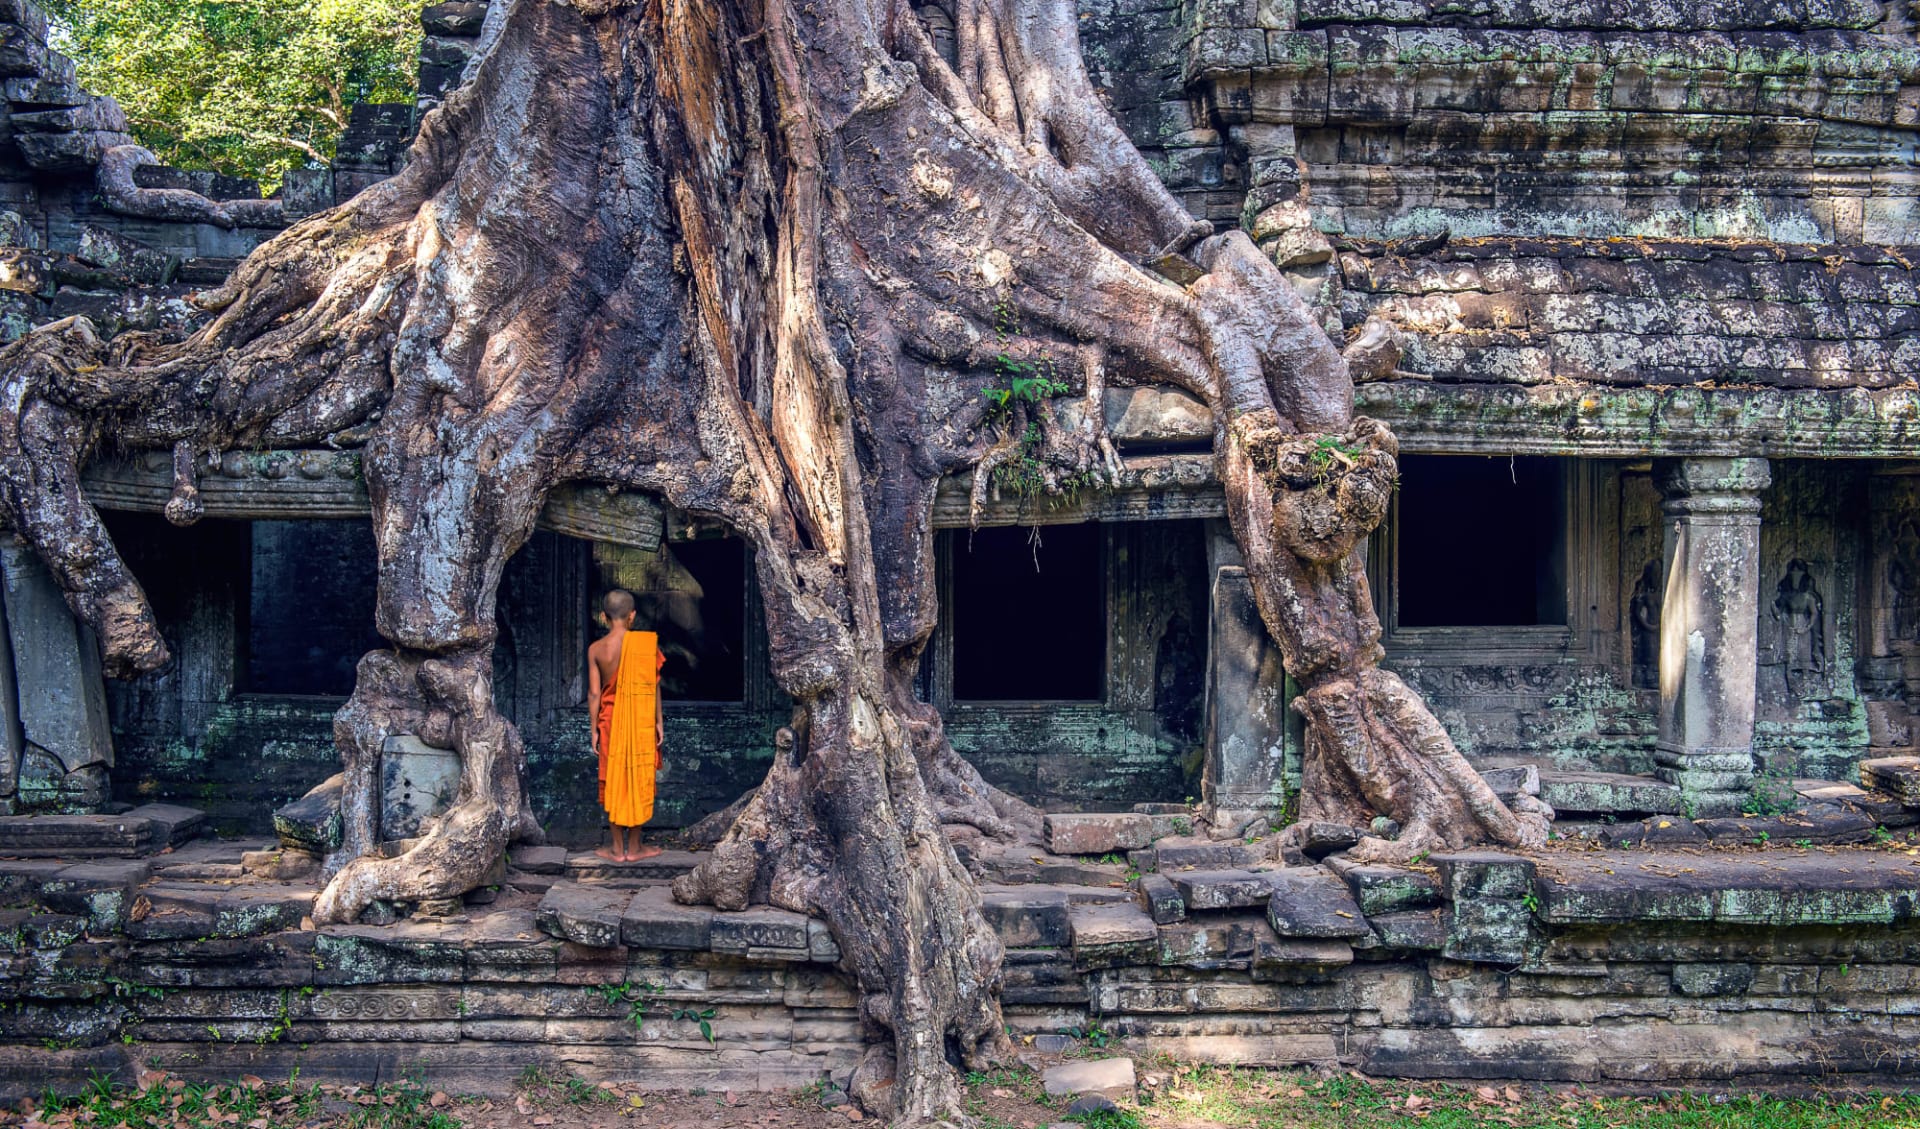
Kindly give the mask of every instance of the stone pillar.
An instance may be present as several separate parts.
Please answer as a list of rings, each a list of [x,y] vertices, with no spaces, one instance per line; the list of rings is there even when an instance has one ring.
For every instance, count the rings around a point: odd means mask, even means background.
[[[1656,477],[1664,498],[1664,598],[1661,616],[1657,761],[1661,777],[1681,787],[1695,815],[1735,814],[1752,782],[1760,583],[1759,555],[1761,496],[1770,483],[1768,460],[1757,458],[1697,458],[1657,463]]]
[[[1211,595],[1207,685],[1206,754],[1202,790],[1215,836],[1236,836],[1257,819],[1275,820],[1286,806],[1286,680],[1279,649],[1269,638],[1254,601],[1252,586],[1232,540],[1214,537],[1210,551]]]
[[[24,542],[11,538],[0,542],[0,589],[3,593],[23,746],[17,777],[19,809],[67,812],[92,812],[107,802],[113,749],[98,647],[92,631],[76,621],[48,570]]]

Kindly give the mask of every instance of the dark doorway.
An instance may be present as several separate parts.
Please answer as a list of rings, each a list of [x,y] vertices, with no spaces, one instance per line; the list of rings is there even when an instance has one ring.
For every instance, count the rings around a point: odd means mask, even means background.
[[[387,645],[374,628],[377,581],[377,561],[371,524],[364,521],[258,521],[251,523],[244,687],[251,693],[346,696],[353,690],[356,664],[367,652]]]
[[[954,535],[952,546],[953,693],[956,700],[1017,701],[1088,701],[1103,698],[1107,625],[1102,580],[1102,534],[1098,524],[1078,524],[1041,527],[998,527]]]
[[[1564,625],[1567,621],[1565,538],[1565,460],[1542,457],[1407,456],[1401,459],[1398,509],[1397,625],[1407,627]]]
[[[664,543],[657,554],[600,543],[593,554],[599,579],[593,597],[596,602],[609,588],[625,588],[635,596],[637,628],[657,631],[666,661],[661,677],[664,699],[676,701],[739,702],[745,698],[745,645],[748,590],[746,543],[733,537]]]

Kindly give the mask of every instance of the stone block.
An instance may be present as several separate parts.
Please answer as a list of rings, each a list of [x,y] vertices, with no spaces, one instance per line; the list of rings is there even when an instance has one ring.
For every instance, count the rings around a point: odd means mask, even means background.
[[[1046,847],[1053,853],[1067,855],[1099,855],[1142,848],[1153,842],[1149,817],[1134,813],[1088,813],[1084,814],[1050,814],[1045,818]]]
[[[333,207],[333,175],[330,169],[290,169],[283,180],[279,198],[288,220],[298,219]]]
[[[1211,809],[1244,815],[1258,812],[1273,815],[1284,809],[1287,799],[1284,771],[1287,717],[1283,665],[1254,604],[1251,581],[1243,567],[1224,565],[1215,570],[1211,592],[1212,614],[1207,700],[1209,704],[1206,753],[1202,784],[1203,797]],[[1230,866],[1246,864],[1214,863],[1199,865]],[[1166,869],[1170,865],[1163,854],[1160,865]]]
[[[1539,796],[1541,789],[1541,775],[1538,766],[1531,764],[1480,769],[1480,774],[1488,785],[1503,802],[1509,802],[1518,795]]]
[[[243,852],[240,866],[248,875],[271,881],[298,881],[318,876],[322,858],[319,854],[294,848],[281,847],[272,849]]]
[[[561,882],[550,888],[536,909],[535,922],[540,929],[563,940],[594,948],[614,948],[622,944],[623,917],[633,896],[628,892]]]
[[[1143,874],[1133,882],[1133,887],[1138,901],[1156,924],[1162,925],[1180,921],[1186,917],[1186,906],[1172,882],[1164,876],[1156,874]]]
[[[1070,900],[1066,889],[1047,886],[987,886],[982,889],[983,911],[986,920],[1008,948],[1066,948],[1071,942]]]
[[[1079,905],[1069,907],[1074,962],[1081,967],[1154,964],[1158,950],[1158,934],[1155,921],[1133,902],[1111,905]]]
[[[244,938],[298,929],[303,918],[310,914],[316,894],[315,890],[282,886],[250,887],[243,886],[223,893],[214,908],[211,936],[225,938]]]
[[[1688,855],[1686,867],[1671,871],[1623,866],[1605,853],[1559,857],[1537,882],[1542,918],[1553,925],[1680,921],[1786,926],[1886,923],[1906,919],[1920,899],[1920,874],[1900,855],[1897,860],[1879,852],[1767,852],[1764,867],[1755,866],[1751,855]]]
[[[1440,950],[1444,945],[1448,935],[1449,911],[1441,906],[1429,909],[1408,910],[1369,916],[1369,922],[1381,946],[1394,949],[1415,950]]]
[[[75,257],[91,265],[127,276],[134,282],[149,285],[163,285],[172,282],[181,262],[179,257],[162,253],[136,241],[92,224],[82,224]]]
[[[809,918],[808,923],[808,959],[816,963],[837,964],[841,960],[842,954],[829,926],[825,921]]]
[[[1130,1058],[1116,1057],[1104,1059],[1071,1061],[1052,1067],[1043,1072],[1041,1080],[1044,1092],[1053,1097],[1077,1096],[1092,1094],[1101,1096],[1113,1101],[1132,1101],[1136,1084],[1134,1065]]]
[[[1343,941],[1284,938],[1256,935],[1252,961],[1252,978],[1258,982],[1294,982],[1324,978],[1350,965],[1353,960],[1353,946]]]
[[[1683,995],[1695,997],[1717,997],[1739,995],[1746,992],[1754,980],[1754,971],[1751,965],[1743,963],[1682,963],[1674,964],[1672,975],[1674,988]]]
[[[1557,812],[1591,814],[1677,815],[1685,813],[1686,805],[1680,788],[1669,782],[1655,778],[1611,773],[1575,771],[1549,771],[1540,773],[1540,798]]]
[[[397,734],[386,739],[381,751],[381,783],[380,838],[389,841],[416,837],[424,821],[445,811],[452,803],[461,779],[460,757],[456,751],[428,746],[411,734]]]
[[[809,919],[804,915],[766,906],[756,906],[743,911],[714,913],[710,927],[710,947],[712,951],[760,959],[802,961],[810,960]]]
[[[508,857],[512,868],[525,874],[556,875],[563,873],[568,859],[568,849],[558,846],[536,845],[523,845],[510,848]]]
[[[146,820],[153,825],[156,840],[162,845],[177,847],[199,836],[205,828],[206,814],[201,810],[174,804],[153,803],[138,806],[126,813],[124,818],[131,820]]]
[[[65,774],[91,765],[112,766],[113,749],[97,646],[91,632],[75,619],[53,579],[35,553],[22,542],[10,537],[0,540],[0,589],[4,595],[6,622],[18,693],[19,720],[26,745],[45,751]]]
[[[620,918],[620,939],[626,946],[639,949],[673,949],[705,951],[711,947],[711,929],[715,911],[709,907],[682,905],[674,901],[669,887],[652,886],[636,891]]]
[[[1163,839],[1152,847],[1152,869],[1162,873],[1186,870],[1246,869],[1262,861],[1260,854],[1252,848],[1236,842],[1178,842]]]
[[[1114,443],[1123,448],[1129,445],[1163,445],[1185,443],[1211,443],[1213,419],[1203,403],[1185,392],[1162,387],[1142,386],[1133,388],[1111,390],[1106,400],[1105,415],[1108,432]],[[1173,815],[1185,814],[1181,812],[1153,813]]]
[[[1335,852],[1349,849],[1357,844],[1365,833],[1361,829],[1347,825],[1322,821],[1315,821],[1305,824],[1299,835],[1299,850],[1308,858],[1319,859]]]
[[[1260,938],[1273,936],[1272,927],[1258,916],[1248,915],[1211,915],[1206,918],[1159,926],[1159,964],[1200,969],[1250,968],[1254,947]]]
[[[273,820],[276,833],[285,846],[323,854],[339,848],[343,833],[340,806],[345,784],[345,773],[337,773],[299,798],[274,811]]]
[[[1532,891],[1536,864],[1526,858],[1490,851],[1433,853],[1427,861],[1437,869],[1441,889],[1446,898],[1455,901],[1479,898],[1523,898]]]
[[[1901,756],[1868,759],[1860,762],[1859,769],[1863,785],[1888,793],[1906,807],[1920,807],[1920,757]]]
[[[1240,870],[1182,872],[1168,876],[1188,909],[1194,912],[1264,906],[1273,895],[1273,887],[1264,874]]]
[[[1869,793],[1858,786],[1849,782],[1812,779],[1796,779],[1791,782],[1794,793],[1801,799],[1810,803],[1829,804],[1840,804],[1853,803],[1868,797]]]
[[[1524,901],[1516,899],[1482,898],[1473,900],[1458,900],[1453,904],[1442,954],[1451,959],[1470,962],[1515,965],[1524,962],[1533,933],[1531,911]]]
[[[1327,866],[1346,881],[1362,914],[1370,918],[1376,915],[1437,904],[1441,899],[1440,885],[1433,875],[1421,871],[1392,866],[1360,865],[1334,859],[1327,862]]]
[[[1868,841],[1879,824],[1874,817],[1864,812],[1829,804],[1809,804],[1804,811],[1769,817],[1719,817],[1694,821],[1697,828],[1709,838],[1718,841],[1774,843],[1784,844],[1802,840],[1824,843],[1856,843]]]
[[[1283,937],[1328,938],[1364,937],[1373,934],[1347,886],[1333,872],[1316,866],[1269,871],[1264,874],[1274,891],[1267,903],[1267,919],[1273,926],[1273,931]]]
[[[26,163],[34,169],[47,172],[83,172],[97,166],[109,149],[134,143],[134,138],[124,132],[101,130],[85,130],[65,133],[25,133],[17,135],[15,140]]]
[[[43,815],[0,817],[0,855],[32,858],[132,857],[151,854],[169,845],[161,837],[157,826],[152,820],[124,816],[47,814]]]
[[[439,3],[427,6],[422,13],[422,27],[428,34],[470,38],[480,36],[488,5],[477,0],[462,2]]]
[[[143,861],[116,861],[81,862],[61,869],[41,887],[38,899],[52,911],[86,917],[88,933],[97,937],[123,932],[133,903],[134,888],[151,876],[151,866]]]

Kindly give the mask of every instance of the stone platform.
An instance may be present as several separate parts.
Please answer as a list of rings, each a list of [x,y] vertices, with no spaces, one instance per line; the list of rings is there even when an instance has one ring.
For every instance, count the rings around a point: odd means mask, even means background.
[[[1920,1032],[1920,859],[1906,843],[1817,847],[1711,845],[1612,849],[1576,842],[1524,856],[1487,852],[1434,855],[1415,868],[1356,865],[1336,853],[1321,862],[1281,867],[1245,843],[1203,844],[1171,836],[1153,842],[1150,872],[1108,860],[971,846],[987,919],[1007,947],[1003,1001],[1015,1034],[1035,1037],[1097,1022],[1136,1051],[1251,1065],[1318,1064],[1413,1077],[1525,1078],[1657,1086],[1699,1082],[1898,1082],[1920,1071],[1909,1049]],[[460,909],[386,926],[311,927],[312,881],[261,881],[240,860],[267,843],[199,841],[153,859],[0,861],[0,1098],[145,1066],[187,1077],[279,1076],[360,1081],[421,1071],[443,1087],[495,1091],[532,1063],[549,1063],[593,1080],[644,1077],[658,1087],[787,1088],[849,1071],[861,1050],[856,1001],[825,923],[765,906],[734,914],[674,904],[665,874],[698,856],[662,856],[642,873],[558,850],[518,849],[503,881]]]

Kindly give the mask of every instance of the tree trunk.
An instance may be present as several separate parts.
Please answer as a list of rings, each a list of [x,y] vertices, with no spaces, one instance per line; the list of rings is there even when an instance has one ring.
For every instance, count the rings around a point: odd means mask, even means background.
[[[511,0],[470,82],[426,118],[405,173],[269,241],[203,303],[216,316],[191,338],[97,340],[82,320],[42,328],[0,354],[5,515],[41,551],[119,673],[153,669],[167,659],[144,598],[79,489],[79,469],[103,443],[176,450],[175,521],[197,517],[196,466],[218,449],[325,443],[362,445],[379,552],[378,628],[393,648],[368,655],[335,730],[349,773],[345,838],[315,920],[352,921],[371,900],[449,897],[474,885],[514,833],[529,833],[518,734],[492,707],[490,651],[499,576],[555,484],[584,480],[655,493],[677,508],[725,521],[753,546],[778,681],[797,704],[769,775],[675,896],[731,909],[762,901],[825,917],[859,987],[876,1049],[858,1075],[861,1101],[904,1124],[959,1117],[959,1065],[986,1065],[1008,1051],[997,998],[1002,954],[942,825],[965,824],[1006,843],[1037,839],[1039,813],[988,785],[949,746],[936,711],[913,698],[912,676],[934,624],[931,501],[943,475],[973,472],[977,499],[998,488],[1040,493],[1096,486],[1117,466],[1099,402],[1110,383],[1169,382],[1212,406],[1220,473],[1265,619],[1302,686],[1310,731],[1304,813],[1354,823],[1387,814],[1403,831],[1362,848],[1379,857],[1482,839],[1534,842],[1544,821],[1500,806],[1406,687],[1374,667],[1380,651],[1356,547],[1382,514],[1395,472],[1392,436],[1352,414],[1347,364],[1273,265],[1238,231],[1215,236],[1162,187],[1094,95],[1079,55],[1076,9],[1065,0],[950,0],[959,55],[944,61],[904,1]],[[399,858],[375,856],[376,759],[387,736],[404,731],[460,753],[464,773],[454,804]],[[1192,255],[1205,275],[1184,288],[1146,267]],[[1056,400],[1083,399],[1078,428],[1063,428]]]

